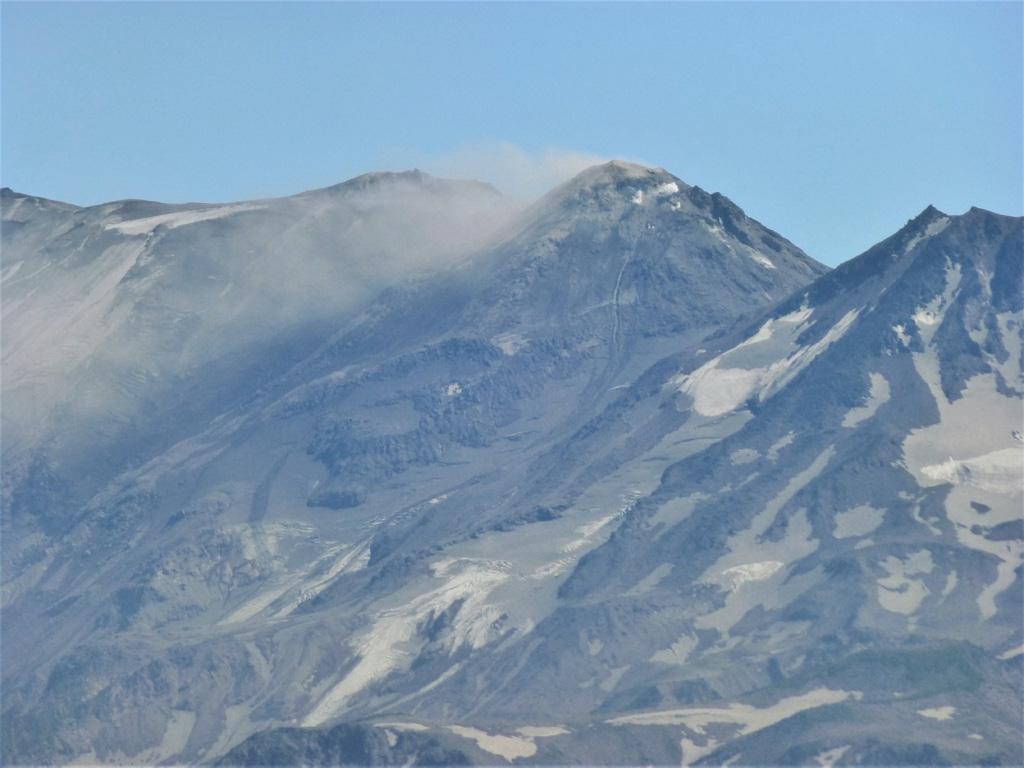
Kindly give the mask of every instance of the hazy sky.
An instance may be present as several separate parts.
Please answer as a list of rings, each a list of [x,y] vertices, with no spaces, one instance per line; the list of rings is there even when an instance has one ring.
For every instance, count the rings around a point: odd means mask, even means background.
[[[0,181],[18,191],[84,205],[124,198],[217,202],[291,194],[336,183],[368,171],[419,168],[437,175],[473,176],[527,199],[594,161],[620,157],[663,167],[688,183],[724,193],[753,216],[830,265],[862,252],[932,203],[947,213],[961,213],[973,205],[1016,216],[1024,212],[1023,2],[526,3],[6,2],[2,4],[2,112],[0,116]]]

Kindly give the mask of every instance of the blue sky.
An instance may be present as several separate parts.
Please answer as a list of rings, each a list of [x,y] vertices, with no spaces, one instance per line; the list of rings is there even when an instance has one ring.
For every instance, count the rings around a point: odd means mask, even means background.
[[[756,218],[828,264],[840,263],[892,233],[929,204],[955,215],[974,205],[1015,216],[1024,212],[1023,3],[837,2],[516,3],[4,2],[1,6],[0,182],[19,191],[85,205],[125,198],[217,202],[286,195],[343,181],[366,171],[417,168],[439,175],[474,176],[524,198],[538,195],[569,173],[603,159],[624,158],[664,168],[691,184],[723,193]]]

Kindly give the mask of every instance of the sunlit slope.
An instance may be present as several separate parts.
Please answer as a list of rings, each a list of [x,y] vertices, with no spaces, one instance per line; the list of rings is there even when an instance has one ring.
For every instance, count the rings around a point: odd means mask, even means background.
[[[431,577],[384,609],[356,640],[359,650],[352,672],[326,688],[305,723],[322,729],[264,734],[239,746],[225,762],[261,763],[265,755],[343,754],[357,731],[382,763],[450,753],[468,761],[755,764],[1020,763],[1022,492],[1021,221],[977,210],[952,218],[929,208],[889,240],[811,285],[741,331],[654,365],[581,429],[548,447],[527,482],[514,488],[552,505],[424,557]],[[390,546],[416,563],[417,532],[435,523],[420,523]],[[376,715],[377,723],[328,728],[332,719]],[[437,514],[453,508],[452,500],[437,498]],[[333,590],[322,601],[345,599]]]
[[[50,386],[75,375],[105,395],[86,408],[78,388],[60,400],[68,421],[13,420],[25,440],[6,477],[4,691],[5,750],[13,761],[55,762],[77,758],[110,762],[209,761],[254,731],[287,723],[317,724],[410,702],[456,678],[461,655],[489,654],[509,641],[519,645],[556,608],[558,587],[584,554],[605,540],[632,499],[656,487],[660,468],[595,481],[596,456],[573,454],[576,435],[665,353],[684,351],[740,316],[768,307],[826,270],[723,198],[687,186],[663,171],[614,162],[588,172],[541,201],[443,267],[427,248],[413,280],[395,284],[387,263],[409,255],[356,249],[361,259],[309,274],[219,284],[207,309],[206,270],[236,263],[255,242],[290,243],[254,202],[221,208],[148,206],[137,218],[105,219],[105,238],[191,237],[199,267],[187,271],[176,247],[151,256],[137,301],[126,272],[113,286],[112,310],[103,306],[85,327],[113,334],[98,340],[79,333],[63,379],[26,357],[18,369]],[[314,264],[330,244],[343,252],[366,221],[364,194],[396,179],[371,177],[279,203],[298,216]],[[139,324],[133,313],[152,296],[199,302],[195,315]],[[123,376],[126,366],[166,365],[138,392],[102,386]],[[404,205],[378,212],[378,230],[416,231]],[[466,188],[414,178],[435,202]],[[295,324],[280,320],[294,289],[308,305]],[[316,216],[325,198],[347,200],[347,213]],[[91,428],[97,419],[119,424],[95,442]],[[132,352],[130,361],[108,359],[124,342]],[[373,301],[345,300],[349,284]]]

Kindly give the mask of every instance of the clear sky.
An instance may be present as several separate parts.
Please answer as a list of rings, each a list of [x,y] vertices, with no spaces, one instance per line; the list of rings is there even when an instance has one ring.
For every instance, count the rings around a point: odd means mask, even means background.
[[[1024,212],[1024,19],[1022,2],[804,2],[548,3],[5,2],[1,3],[0,182],[18,191],[84,205],[125,198],[218,202],[292,194],[342,181],[367,171],[418,168],[439,175],[474,176],[527,199],[589,163],[619,157],[662,167],[689,183],[721,193],[825,263],[838,264],[892,233],[929,204],[956,215],[973,205],[1016,216]]]

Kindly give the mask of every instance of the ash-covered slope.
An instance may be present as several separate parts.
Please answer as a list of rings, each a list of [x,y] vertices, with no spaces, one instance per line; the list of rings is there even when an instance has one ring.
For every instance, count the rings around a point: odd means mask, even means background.
[[[222,205],[169,205],[133,200],[80,208],[3,190],[3,266],[4,476],[30,456],[38,475],[49,473],[39,457],[67,467],[66,475],[93,475],[107,481],[128,462],[149,458],[155,446],[163,450],[208,420],[210,411],[230,407],[253,380],[269,380],[306,355],[343,319],[356,315],[383,289],[430,270],[452,265],[518,211],[519,205],[483,184],[437,180],[418,172],[368,175],[340,185],[287,198]]]
[[[405,592],[356,637],[361,653],[304,723],[322,728],[261,733],[233,749],[224,764],[357,760],[356,741],[382,765],[448,755],[452,761],[551,764],[929,765],[1021,763],[1022,626],[1022,303],[1022,221],[975,209],[954,218],[929,208],[890,239],[800,291],[746,329],[655,365],[582,429],[550,448],[538,464],[557,466],[547,479],[567,503],[546,507],[425,556],[434,589]],[[410,666],[374,677],[390,654],[405,654]],[[345,681],[362,674],[368,682],[359,694]],[[344,600],[336,591],[324,591],[321,601]]]
[[[475,230],[450,249],[449,233],[474,206],[498,219],[508,208],[488,190],[429,180],[373,176],[285,200],[220,207],[126,203],[81,210],[5,195],[4,301],[15,322],[4,324],[4,761],[11,763],[210,761],[253,732],[289,723],[312,725],[412,706],[439,707],[431,692],[495,652],[531,647],[534,629],[557,610],[559,587],[581,556],[604,540],[630,501],[656,487],[662,469],[691,451],[690,444],[668,447],[660,460],[630,463],[670,428],[653,420],[629,438],[601,446],[586,436],[622,391],[646,393],[657,376],[636,377],[669,351],[687,360],[686,348],[746,313],[769,306],[826,270],[721,197],[688,187],[664,172],[616,162],[590,171],[540,201],[465,258]],[[498,695],[499,681],[450,701],[460,717]],[[396,288],[393,263],[436,271]],[[604,700],[600,693],[570,711],[584,714]],[[30,211],[41,206],[57,219],[37,224]],[[53,337],[61,354],[45,352]]]

